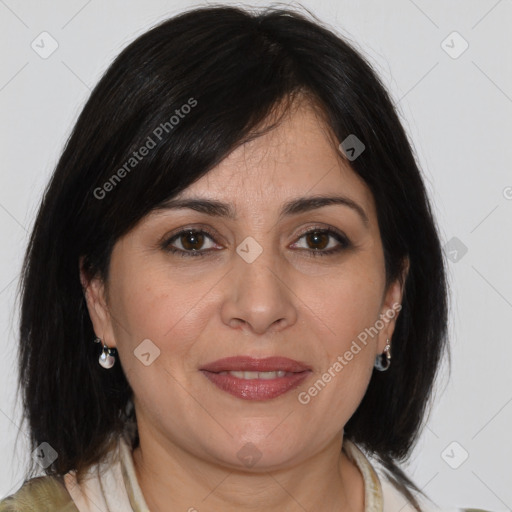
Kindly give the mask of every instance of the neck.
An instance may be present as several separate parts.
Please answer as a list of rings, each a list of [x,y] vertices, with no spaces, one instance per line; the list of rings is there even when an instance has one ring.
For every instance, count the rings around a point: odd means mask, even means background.
[[[257,512],[302,512],[306,510],[342,510],[348,512],[364,512],[364,484],[361,472],[341,449],[342,435],[334,439],[319,452],[299,464],[275,470],[254,471],[227,467],[218,462],[200,458],[185,450],[153,431],[147,431],[139,426],[140,445],[132,451],[137,478],[148,507],[153,512],[199,511],[203,510],[229,512],[242,510]]]

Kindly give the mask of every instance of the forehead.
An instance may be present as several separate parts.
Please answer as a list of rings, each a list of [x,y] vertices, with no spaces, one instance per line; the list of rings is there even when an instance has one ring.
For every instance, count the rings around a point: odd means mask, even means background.
[[[364,181],[353,170],[338,150],[336,140],[323,120],[309,103],[304,102],[288,112],[278,126],[250,141],[239,146],[214,168],[179,194],[176,199],[195,197],[214,198],[220,201],[233,204],[235,211],[241,214],[259,211],[283,204],[291,198],[315,195],[329,195],[338,194],[348,197],[362,206],[369,216],[375,215],[372,193]]]

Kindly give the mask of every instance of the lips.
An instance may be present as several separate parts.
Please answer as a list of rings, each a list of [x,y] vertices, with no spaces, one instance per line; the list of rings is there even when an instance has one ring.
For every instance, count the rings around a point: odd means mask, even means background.
[[[268,372],[281,371],[295,373],[311,370],[311,368],[305,364],[285,357],[269,357],[261,359],[257,359],[249,356],[237,356],[220,359],[207,364],[199,369],[215,373],[234,371],[253,372]]]
[[[247,356],[238,356],[217,360],[204,366],[200,369],[207,379],[219,389],[241,399],[248,400],[268,400],[284,394],[298,386],[312,373],[311,368],[303,363],[285,357],[270,357],[262,359],[257,359]]]

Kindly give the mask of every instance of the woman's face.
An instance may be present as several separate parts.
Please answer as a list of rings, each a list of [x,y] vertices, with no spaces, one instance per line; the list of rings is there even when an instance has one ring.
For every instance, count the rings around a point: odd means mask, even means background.
[[[371,378],[375,356],[384,350],[387,337],[391,339],[401,297],[401,287],[395,282],[386,291],[384,257],[372,193],[332,145],[320,120],[306,104],[291,113],[276,129],[236,149],[214,169],[172,200],[200,199],[226,205],[207,209],[168,208],[153,212],[114,245],[106,291],[99,280],[90,281],[87,291],[88,306],[96,333],[108,346],[117,348],[122,367],[133,390],[139,431],[154,437],[163,445],[186,451],[198,457],[232,467],[248,466],[248,460],[256,461],[255,469],[286,467],[304,460],[341,437],[342,429],[360,403]],[[303,365],[293,368],[272,360],[269,366],[244,366],[241,359],[227,369],[287,371],[283,374],[220,374],[227,365],[208,366],[216,361],[237,356],[259,359],[273,357],[288,358]],[[345,197],[345,202],[329,204],[306,201],[316,197]],[[300,207],[285,209],[290,202]]]

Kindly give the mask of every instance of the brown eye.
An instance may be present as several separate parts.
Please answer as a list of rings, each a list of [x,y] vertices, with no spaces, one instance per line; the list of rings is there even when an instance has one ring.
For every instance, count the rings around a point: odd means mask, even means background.
[[[179,239],[182,245],[185,250],[200,250],[204,242],[205,237],[204,237],[203,233],[195,231],[188,231],[180,234]]]
[[[167,251],[172,253],[176,253],[181,256],[203,256],[212,251],[212,247],[216,244],[213,243],[210,247],[203,247],[208,240],[214,242],[213,236],[204,230],[185,229],[174,235],[162,244],[162,248]]]
[[[306,234],[306,239],[312,249],[323,250],[329,243],[330,235],[324,232],[317,231],[313,231]]]
[[[332,229],[320,229],[316,228],[304,233],[300,236],[299,240],[304,240],[306,247],[301,247],[312,256],[317,256],[334,255],[352,246],[348,238],[342,234]]]
[[[162,247],[165,251],[177,254],[181,256],[205,256],[213,252],[213,247],[204,247],[205,243],[209,240],[214,243],[214,237],[206,230],[185,229],[174,235],[162,244]],[[350,247],[351,243],[346,236],[332,229],[320,229],[316,228],[303,234],[298,239],[306,241],[306,247],[302,247],[309,255],[314,256],[334,255]]]

